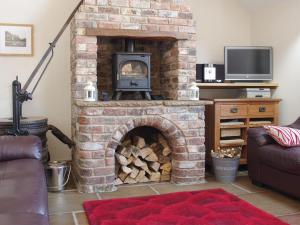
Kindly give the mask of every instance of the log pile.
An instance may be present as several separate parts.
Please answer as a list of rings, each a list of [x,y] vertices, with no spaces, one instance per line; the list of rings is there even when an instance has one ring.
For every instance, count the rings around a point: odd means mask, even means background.
[[[145,139],[139,136],[135,136],[132,138],[126,138],[118,147],[115,154],[116,162],[116,171],[117,177],[115,181],[115,185],[128,184],[132,184],[148,182],[163,182],[170,181],[171,177],[171,171],[172,167],[171,160],[171,150],[166,140],[162,135],[158,134],[155,142],[151,143],[146,143]]]

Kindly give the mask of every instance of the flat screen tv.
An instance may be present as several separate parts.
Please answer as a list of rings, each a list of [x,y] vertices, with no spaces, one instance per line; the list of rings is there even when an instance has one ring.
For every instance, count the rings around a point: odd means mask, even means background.
[[[273,79],[273,51],[272,47],[225,47],[225,80],[238,81],[265,81]]]

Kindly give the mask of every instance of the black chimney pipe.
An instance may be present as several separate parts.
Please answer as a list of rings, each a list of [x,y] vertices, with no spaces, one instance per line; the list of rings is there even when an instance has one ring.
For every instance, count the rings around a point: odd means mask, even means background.
[[[126,39],[125,42],[125,46],[126,52],[130,53],[134,53],[135,49],[135,41],[131,39]]]

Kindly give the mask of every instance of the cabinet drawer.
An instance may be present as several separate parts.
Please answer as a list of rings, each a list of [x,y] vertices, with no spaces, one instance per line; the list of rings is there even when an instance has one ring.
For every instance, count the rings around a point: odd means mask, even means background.
[[[220,113],[221,117],[237,117],[246,116],[247,114],[247,105],[237,104],[223,104],[225,105],[221,105],[220,108],[221,112]]]
[[[249,105],[248,112],[250,117],[269,116],[273,116],[275,111],[275,106],[272,104],[258,104],[256,105]]]

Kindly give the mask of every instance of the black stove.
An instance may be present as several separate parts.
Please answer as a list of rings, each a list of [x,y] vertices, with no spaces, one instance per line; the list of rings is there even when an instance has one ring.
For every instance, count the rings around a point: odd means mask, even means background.
[[[151,101],[150,91],[151,93],[151,82],[150,78],[151,74],[151,53],[135,52],[135,44],[133,40],[126,40],[125,43],[126,52],[118,52],[113,55],[113,79],[114,99],[119,101],[123,92],[143,92],[146,99]]]

